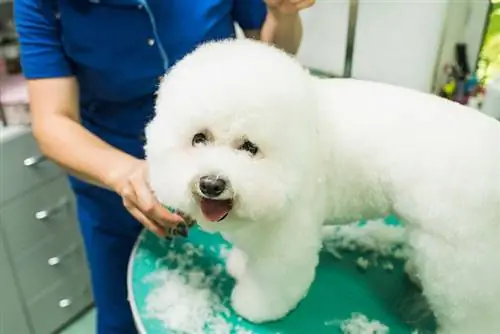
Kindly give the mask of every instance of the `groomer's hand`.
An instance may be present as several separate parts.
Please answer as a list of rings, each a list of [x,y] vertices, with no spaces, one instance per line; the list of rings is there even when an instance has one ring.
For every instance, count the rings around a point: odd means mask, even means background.
[[[170,237],[174,234],[186,236],[187,230],[187,226],[180,215],[172,213],[160,204],[149,187],[147,168],[144,160],[135,160],[126,168],[116,183],[115,190],[122,198],[125,208],[146,228],[161,237]]]
[[[288,15],[292,14],[296,14],[300,11],[307,8],[311,7],[315,4],[315,0],[264,0],[270,12],[274,14]]]

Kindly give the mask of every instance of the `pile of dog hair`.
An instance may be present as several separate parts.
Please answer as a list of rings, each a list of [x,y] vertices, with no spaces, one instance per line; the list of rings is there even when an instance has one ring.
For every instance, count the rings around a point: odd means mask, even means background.
[[[153,284],[154,288],[149,294],[146,301],[147,316],[159,320],[169,332],[197,334],[206,333],[209,327],[211,333],[221,334],[232,333],[241,334],[252,333],[240,325],[229,322],[230,311],[227,307],[228,301],[222,292],[223,280],[219,274],[223,270],[223,266],[218,264],[209,269],[203,269],[195,266],[196,259],[204,256],[203,246],[196,246],[186,243],[183,252],[171,250],[163,260],[168,261],[169,265],[174,263],[175,269],[166,269],[162,268],[150,274],[145,280]],[[386,257],[400,259],[406,258],[407,252],[404,242],[403,229],[396,226],[391,226],[382,221],[370,221],[366,223],[341,226],[328,226],[324,228],[324,248],[341,259],[340,251],[353,251],[369,252]],[[338,327],[346,334],[383,334],[388,333],[388,328],[377,321],[369,321],[366,316],[354,313],[352,318],[339,322]],[[227,254],[229,249],[223,248],[220,252],[224,258]]]
[[[175,266],[175,270],[162,268],[154,272],[145,278],[145,282],[152,284],[155,288],[147,295],[146,306],[147,317],[158,319],[169,332],[176,333],[205,334],[209,328],[211,332],[219,334],[245,334],[250,332],[241,326],[227,322],[231,312],[224,304],[228,302],[223,296],[222,288],[224,281],[220,274],[223,269],[223,265],[217,264],[207,270],[195,266],[195,259],[204,256],[203,246],[195,246],[186,242],[183,252],[170,250],[164,259],[171,265]],[[227,254],[227,250],[223,247],[221,254]]]
[[[325,250],[340,260],[343,258],[341,253],[344,251],[355,251],[364,254],[357,259],[356,263],[361,269],[366,269],[370,266],[376,266],[380,265],[384,270],[392,270],[394,266],[390,259],[401,260],[407,260],[409,255],[410,249],[406,241],[404,228],[400,226],[387,224],[384,219],[378,220],[370,220],[364,223],[357,223],[346,225],[337,225],[325,226],[323,229],[323,241]],[[380,260],[381,256],[384,259]]]
[[[378,321],[374,320],[370,321],[364,314],[354,313],[350,319],[345,320],[341,322],[340,326],[342,333],[347,334],[389,334],[389,328],[383,324]]]

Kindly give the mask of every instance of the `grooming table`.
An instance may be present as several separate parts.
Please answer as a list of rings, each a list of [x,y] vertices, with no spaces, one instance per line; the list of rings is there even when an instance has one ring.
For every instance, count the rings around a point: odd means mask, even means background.
[[[280,321],[259,325],[255,325],[245,321],[239,317],[228,307],[229,311],[220,316],[233,327],[230,333],[255,333],[264,334],[279,333],[310,334],[342,333],[340,326],[341,321],[351,318],[353,313],[361,313],[371,320],[376,320],[387,326],[392,334],[402,334],[411,333],[418,328],[420,333],[433,333],[434,323],[432,316],[413,322],[411,326],[407,325],[412,319],[403,321],[403,317],[412,317],[411,312],[408,308],[409,302],[418,292],[403,272],[402,261],[392,260],[395,268],[391,271],[384,270],[381,266],[371,267],[365,271],[355,265],[360,253],[343,253],[343,259],[339,260],[326,251],[321,254],[316,278],[307,296],[294,311]],[[175,254],[186,256],[185,252],[192,252],[193,246],[202,249],[193,259],[193,265],[208,271],[219,263],[219,269],[223,263],[222,259],[229,246],[216,234],[208,234],[194,227],[187,239],[162,240],[146,230],[142,232],[131,255],[129,264],[128,283],[129,299],[139,332],[152,334],[175,333],[156,317],[148,312],[147,302],[149,294],[156,288],[158,283],[147,278],[150,274],[163,270],[172,270]],[[228,300],[234,281],[223,271],[218,275],[220,294],[225,301],[225,305],[229,306]],[[219,334],[226,331],[207,325],[203,332]]]

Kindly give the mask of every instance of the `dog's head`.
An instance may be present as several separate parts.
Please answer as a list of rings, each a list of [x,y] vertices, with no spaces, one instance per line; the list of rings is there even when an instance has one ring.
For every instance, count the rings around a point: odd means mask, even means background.
[[[314,118],[316,103],[312,79],[307,71],[291,57],[273,47],[249,40],[236,40],[204,44],[173,67],[161,84],[157,96],[156,115],[146,128],[147,145],[146,151],[151,187],[161,202],[185,212],[200,222],[203,228],[222,231],[235,228],[253,221],[269,221],[285,213],[300,193],[304,183],[311,181],[310,163],[315,143],[316,130]]]

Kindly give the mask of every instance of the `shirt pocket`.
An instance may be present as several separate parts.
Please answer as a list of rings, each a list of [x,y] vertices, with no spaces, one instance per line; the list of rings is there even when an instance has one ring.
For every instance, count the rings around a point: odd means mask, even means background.
[[[117,0],[101,0],[98,4],[83,0],[60,0],[61,36],[63,47],[68,57],[74,65],[75,73],[83,89],[94,98],[107,101],[122,102],[152,93],[156,88],[159,76],[163,74],[164,70],[162,57],[153,37],[153,33],[148,14],[135,5],[123,3],[117,5]]]

